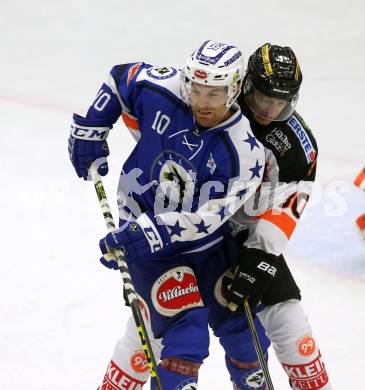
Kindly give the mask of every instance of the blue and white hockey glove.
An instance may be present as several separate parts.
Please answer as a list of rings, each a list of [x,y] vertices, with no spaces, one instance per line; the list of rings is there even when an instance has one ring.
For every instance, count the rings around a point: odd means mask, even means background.
[[[112,127],[102,126],[101,120],[95,119],[87,119],[75,114],[73,115],[74,122],[71,126],[71,131],[68,142],[68,148],[70,159],[78,176],[86,180],[88,179],[88,169],[91,163],[99,159],[98,164],[98,172],[101,176],[105,176],[108,172],[108,166],[106,158],[109,154],[109,149],[106,139],[111,128]]]
[[[277,256],[268,253],[262,250],[258,249],[243,247],[237,262],[237,266],[235,271],[233,280],[228,277],[224,277],[222,281],[223,292],[227,301],[236,305],[242,310],[244,306],[244,299],[248,298],[248,302],[252,311],[261,300],[272,279],[275,277],[277,271],[276,264]]]
[[[156,221],[152,213],[148,212],[140,215],[135,222],[124,220],[120,220],[120,228],[108,234],[99,242],[99,246],[103,255],[100,259],[102,264],[111,269],[118,269],[117,260],[113,254],[113,250],[118,249],[122,250],[127,261],[132,260],[137,258],[141,259],[150,258],[157,252],[171,243],[170,238],[165,226],[157,225]]]

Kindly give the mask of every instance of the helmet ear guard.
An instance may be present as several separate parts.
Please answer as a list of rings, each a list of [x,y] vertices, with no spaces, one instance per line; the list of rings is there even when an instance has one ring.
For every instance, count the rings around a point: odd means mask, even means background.
[[[237,83],[230,88],[228,90],[228,94],[227,92],[228,98],[228,99],[226,103],[226,107],[229,108],[237,99],[241,92],[242,84],[243,80],[241,78]]]

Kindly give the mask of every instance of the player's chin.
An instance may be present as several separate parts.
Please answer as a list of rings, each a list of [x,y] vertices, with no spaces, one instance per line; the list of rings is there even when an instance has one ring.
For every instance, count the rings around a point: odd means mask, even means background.
[[[262,125],[269,125],[272,121],[272,119],[270,119],[264,116],[257,114],[255,114],[254,117],[256,122],[257,122]]]
[[[215,122],[215,119],[213,115],[208,115],[210,116],[204,115],[204,116],[197,114],[195,117],[197,124],[203,127],[208,127],[206,128],[213,126]]]

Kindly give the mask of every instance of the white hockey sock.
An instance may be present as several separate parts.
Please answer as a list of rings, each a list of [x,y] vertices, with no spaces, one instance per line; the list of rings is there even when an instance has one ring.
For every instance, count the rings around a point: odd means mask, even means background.
[[[317,344],[313,337],[310,325],[299,300],[292,300],[266,307],[262,312],[257,314],[266,331],[268,337],[271,341],[277,357],[291,381],[293,389],[332,390]]]
[[[132,316],[129,318],[125,331],[125,335],[117,342],[111,360],[108,367],[100,390],[119,390],[130,389],[137,390],[142,389],[143,385],[148,379],[150,374],[146,359],[144,354],[134,321]],[[157,363],[159,360],[162,346],[160,341],[153,338],[148,324],[146,324],[154,353]]]

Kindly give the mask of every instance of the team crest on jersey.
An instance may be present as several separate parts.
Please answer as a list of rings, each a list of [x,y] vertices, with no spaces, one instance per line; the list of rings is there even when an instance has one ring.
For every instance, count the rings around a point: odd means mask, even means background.
[[[194,190],[196,181],[196,170],[193,164],[183,156],[178,153],[171,151],[158,157],[152,167],[150,180],[157,180],[159,184],[156,190],[156,200],[165,205],[166,197],[169,201],[169,207],[176,207],[182,203],[189,204],[194,194]]]
[[[166,272],[159,277],[154,284],[151,291],[153,305],[158,312],[164,316],[171,317],[184,310],[194,307],[202,307],[203,305],[196,278],[192,269],[185,266],[181,266],[172,269]]]
[[[185,380],[176,387],[176,390],[197,390],[197,382],[196,378],[188,378],[190,379]]]
[[[152,67],[147,70],[147,75],[155,79],[161,80],[170,78],[177,74],[177,70],[175,68],[169,67]]]

